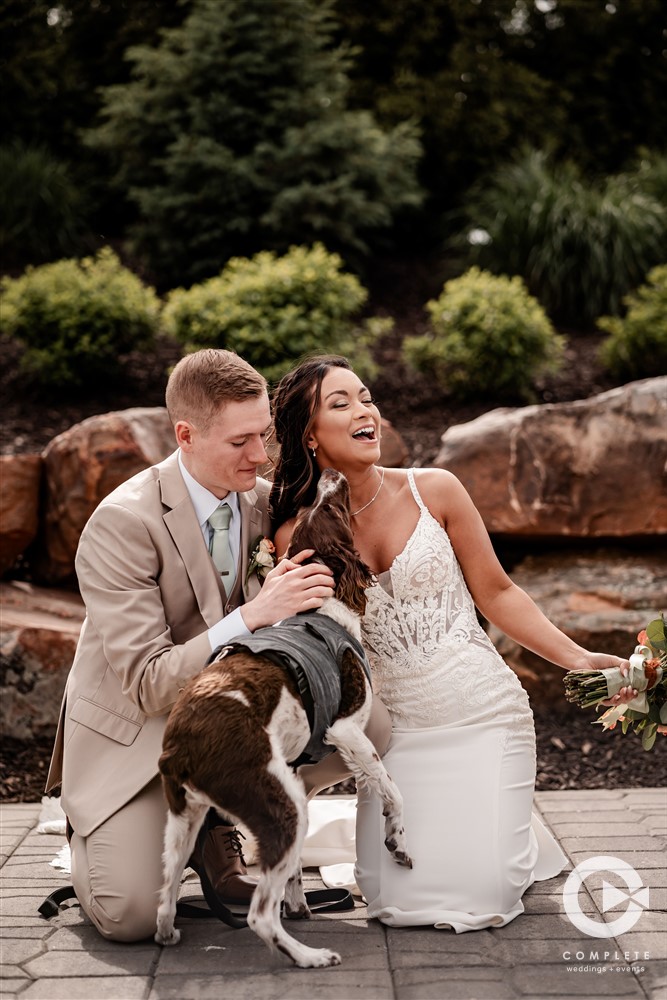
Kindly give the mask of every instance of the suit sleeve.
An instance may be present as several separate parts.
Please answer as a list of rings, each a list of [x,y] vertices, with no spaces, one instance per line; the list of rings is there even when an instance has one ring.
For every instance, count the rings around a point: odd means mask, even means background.
[[[201,632],[179,644],[175,643],[167,620],[159,581],[162,568],[158,548],[145,523],[134,513],[119,505],[103,504],[95,513],[82,533],[76,559],[77,574],[90,625],[98,635],[108,664],[120,681],[123,694],[148,716],[161,715],[169,711],[185,682],[203,668],[211,652],[205,622],[201,621]],[[184,572],[183,583],[183,606],[190,604],[193,623],[192,631],[196,631],[196,611]]]

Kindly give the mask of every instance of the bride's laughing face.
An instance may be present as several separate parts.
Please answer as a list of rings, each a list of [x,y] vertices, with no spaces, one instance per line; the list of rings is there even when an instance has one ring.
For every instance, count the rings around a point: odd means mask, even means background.
[[[308,447],[316,449],[318,465],[322,468],[329,466],[343,470],[348,466],[372,465],[379,460],[381,427],[380,413],[369,391],[354,372],[341,368],[331,368],[322,379],[320,401],[308,440]]]

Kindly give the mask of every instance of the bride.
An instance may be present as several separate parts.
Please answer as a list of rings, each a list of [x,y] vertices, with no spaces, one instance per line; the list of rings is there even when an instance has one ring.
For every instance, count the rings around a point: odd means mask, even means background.
[[[380,469],[380,415],[370,393],[342,357],[317,357],[304,362],[283,378],[274,395],[275,429],[281,452],[270,497],[278,554],[286,550],[297,508],[312,501],[321,469],[332,467],[346,474],[351,490],[352,525],[358,552],[376,575],[377,584],[369,589],[362,637],[372,668],[374,690],[390,712],[393,734],[383,762],[402,791],[412,871],[395,865],[383,847],[382,809],[374,796],[359,789],[356,880],[368,904],[368,915],[393,926],[429,925],[461,932],[506,924],[523,911],[522,895],[534,881],[555,877],[568,861],[558,845],[532,812],[536,762],[533,718],[527,695],[514,672],[505,664],[478,622],[475,608],[517,642],[566,669],[600,669],[625,663],[616,656],[585,651],[546,619],[529,596],[512,582],[499,564],[481,518],[462,484],[446,470]],[[626,687],[610,704],[631,699],[632,691]]]

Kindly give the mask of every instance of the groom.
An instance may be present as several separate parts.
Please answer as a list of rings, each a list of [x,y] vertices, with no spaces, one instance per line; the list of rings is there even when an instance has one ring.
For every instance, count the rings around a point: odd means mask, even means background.
[[[201,670],[213,650],[233,637],[321,605],[333,587],[331,572],[320,565],[302,565],[306,551],[270,570],[263,585],[249,569],[251,551],[259,538],[270,534],[268,499],[270,484],[257,477],[257,468],[266,462],[265,437],[270,425],[269,401],[265,379],[237,355],[223,350],[203,350],[183,358],[172,371],[165,394],[178,448],[168,459],[132,477],[102,501],[83,530],[76,558],[76,572],[87,613],[66,688],[46,790],[62,784],[62,804],[69,820],[73,882],[80,905],[103,936],[116,941],[136,941],[154,934],[158,891],[162,881],[161,857],[166,811],[158,768],[163,732],[170,709],[187,680]],[[247,901],[255,885],[245,869],[238,833],[230,823],[205,826],[196,848],[194,864],[202,864],[223,902]]]

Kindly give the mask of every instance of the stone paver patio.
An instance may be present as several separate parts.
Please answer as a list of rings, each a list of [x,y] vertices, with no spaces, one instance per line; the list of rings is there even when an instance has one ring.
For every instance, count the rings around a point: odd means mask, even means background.
[[[179,921],[184,935],[178,947],[163,950],[150,941],[134,945],[119,945],[102,940],[75,904],[48,922],[36,910],[46,895],[69,879],[48,864],[64,844],[64,837],[36,833],[40,804],[14,804],[2,806],[0,896],[2,978],[0,996],[36,1000],[282,1000],[492,1000],[608,997],[617,1000],[667,1000],[667,790],[658,788],[536,793],[536,809],[573,862],[560,877],[530,887],[524,898],[526,913],[505,927],[462,934],[425,928],[393,929],[366,919],[366,908],[359,902],[354,911],[317,917],[289,927],[295,935],[313,945],[334,947],[342,956],[342,966],[323,970],[295,970],[284,956],[271,954],[249,930],[235,931],[215,921]],[[597,855],[613,856],[633,866],[650,892],[649,904],[632,928],[611,938],[592,937],[574,927],[563,907],[563,887],[574,864]],[[603,880],[622,890],[620,877],[604,872],[587,878],[577,898],[582,911],[603,929]],[[622,916],[631,905],[618,891],[610,908],[607,894],[607,921]],[[317,869],[306,869],[308,888],[320,885]],[[197,891],[197,882],[186,884],[187,895]]]

